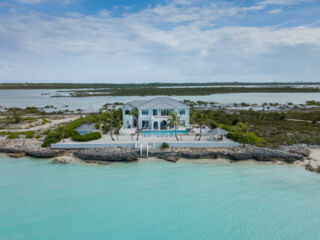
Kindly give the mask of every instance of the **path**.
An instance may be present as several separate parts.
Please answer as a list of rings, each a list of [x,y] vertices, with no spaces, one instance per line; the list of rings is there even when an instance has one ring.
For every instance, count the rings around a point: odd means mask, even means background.
[[[0,130],[0,132],[10,131],[11,132],[31,131],[34,131],[45,130],[60,124],[70,122],[75,120],[81,117],[79,116],[72,116],[74,117],[70,117],[56,120],[50,120],[50,122],[45,124],[29,128],[23,129],[24,128],[18,129],[8,129]]]

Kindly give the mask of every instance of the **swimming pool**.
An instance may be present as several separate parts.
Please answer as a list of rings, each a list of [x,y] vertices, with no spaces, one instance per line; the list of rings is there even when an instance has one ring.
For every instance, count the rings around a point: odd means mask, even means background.
[[[144,134],[146,136],[171,136],[175,134],[175,131],[173,130],[140,130],[140,132]],[[176,133],[179,134],[188,134],[189,132],[189,130],[187,129],[185,130],[177,130]]]

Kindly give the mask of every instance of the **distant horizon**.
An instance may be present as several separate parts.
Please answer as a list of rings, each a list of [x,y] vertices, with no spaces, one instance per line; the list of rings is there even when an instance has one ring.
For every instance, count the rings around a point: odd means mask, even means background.
[[[74,82],[12,82],[14,83],[6,82],[0,83],[0,85],[55,85],[185,85],[207,85],[205,84],[212,85],[220,85],[218,84],[227,85],[234,85],[238,84],[249,85],[262,85],[267,84],[265,85],[277,84],[286,85],[284,84],[307,85],[313,85],[320,84],[320,81],[310,81],[306,82],[300,81],[284,81],[256,82],[236,81],[230,82],[226,81],[222,81],[220,82],[144,82],[140,83],[128,82],[117,83],[107,82],[94,82],[90,83]]]

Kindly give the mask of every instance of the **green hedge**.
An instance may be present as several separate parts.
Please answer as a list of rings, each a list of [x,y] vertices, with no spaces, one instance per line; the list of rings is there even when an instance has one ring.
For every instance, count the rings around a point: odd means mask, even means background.
[[[98,132],[94,132],[84,135],[79,135],[79,134],[72,136],[72,140],[74,141],[81,142],[85,142],[99,139],[101,138],[101,134]]]

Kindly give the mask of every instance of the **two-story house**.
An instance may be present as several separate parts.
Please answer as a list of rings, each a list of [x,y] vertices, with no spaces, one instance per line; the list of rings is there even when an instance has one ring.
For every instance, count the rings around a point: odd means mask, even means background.
[[[167,129],[167,124],[170,113],[176,112],[180,119],[180,125],[184,126],[189,129],[189,105],[168,97],[159,97],[151,100],[138,100],[129,102],[122,107],[123,113],[123,128],[132,128],[145,129],[158,130]],[[133,109],[138,109],[139,113],[138,119],[131,114]]]

